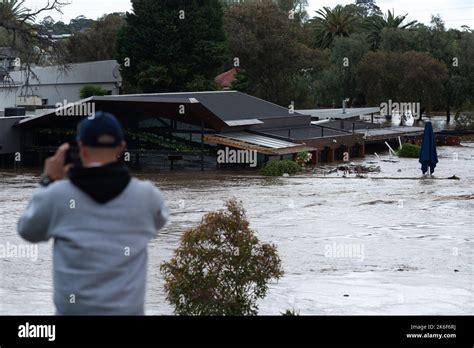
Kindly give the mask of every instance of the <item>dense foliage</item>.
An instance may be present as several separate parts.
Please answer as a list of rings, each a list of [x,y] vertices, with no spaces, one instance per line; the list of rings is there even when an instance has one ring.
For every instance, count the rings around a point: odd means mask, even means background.
[[[474,101],[474,33],[467,26],[462,30],[446,29],[443,20],[437,16],[433,16],[430,26],[419,23],[407,14],[397,14],[392,11],[383,14],[373,0],[351,5],[321,8],[312,19],[300,21],[289,18],[286,12],[269,0],[250,1],[230,6],[226,12],[225,28],[232,56],[240,58],[240,68],[234,88],[274,102],[286,107],[292,103],[298,108],[331,107],[341,107],[343,99],[349,98],[348,106],[376,106],[389,101],[420,103],[423,111],[460,111],[467,100]]]
[[[400,157],[411,158],[419,158],[421,150],[421,147],[417,145],[408,143],[404,143],[406,144],[403,144],[402,148],[397,151],[397,155]]]
[[[86,85],[81,88],[80,93],[80,97],[81,99],[85,99],[94,96],[103,96],[107,94],[107,91],[101,87],[96,85]]]
[[[116,59],[116,42],[118,33],[125,24],[125,20],[123,16],[119,14],[112,14],[104,16],[92,24],[91,27],[86,30],[74,33],[72,37],[68,40],[66,44],[68,54],[67,61],[73,63]]]
[[[262,175],[267,176],[281,176],[284,174],[294,174],[300,172],[301,168],[296,162],[288,160],[274,160],[265,164],[261,171]]]
[[[226,205],[227,210],[208,213],[197,227],[189,229],[182,237],[180,245],[171,260],[162,264],[161,269],[165,279],[165,288],[167,299],[174,307],[176,315],[256,315],[258,311],[257,301],[265,297],[268,290],[268,284],[270,280],[280,278],[283,274],[280,258],[274,245],[261,243],[255,234],[250,228],[242,204],[234,200],[229,200]]]
[[[214,77],[220,72],[226,52],[225,35],[223,29],[223,15],[222,8],[218,0],[200,1],[189,1],[184,5],[178,1],[141,0],[132,2],[134,12],[126,14],[126,25],[119,33],[117,43],[117,57],[122,66],[123,77],[133,86],[145,92],[194,91],[215,89]]]

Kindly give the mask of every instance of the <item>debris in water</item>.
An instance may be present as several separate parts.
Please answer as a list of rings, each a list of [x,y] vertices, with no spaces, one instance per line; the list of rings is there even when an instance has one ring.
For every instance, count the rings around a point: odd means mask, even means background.
[[[367,205],[384,204],[393,204],[398,203],[398,201],[390,200],[372,200],[374,201],[365,202],[358,205]]]
[[[414,271],[418,270],[418,268],[409,266],[407,265],[400,265],[398,269],[396,270],[399,271]]]
[[[381,170],[380,166],[371,165],[369,166],[360,164],[358,165],[351,163],[349,164],[342,164],[337,167],[338,170],[352,174],[354,173],[358,174],[375,172],[379,173]]]
[[[474,194],[468,194],[464,195],[454,195],[437,197],[432,200],[436,201],[442,201],[469,200],[473,200],[474,198]]]

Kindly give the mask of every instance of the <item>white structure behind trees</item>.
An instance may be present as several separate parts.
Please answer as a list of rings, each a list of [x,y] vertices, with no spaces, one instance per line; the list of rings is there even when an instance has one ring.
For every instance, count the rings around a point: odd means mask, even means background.
[[[93,85],[102,87],[110,95],[118,95],[122,86],[122,78],[120,72],[120,66],[117,61],[113,60],[101,61],[75,64],[71,64],[66,67],[56,66],[36,66],[32,67],[32,72],[28,74],[26,70],[15,70],[9,72],[9,76],[0,82],[0,111],[10,107],[19,107],[24,106],[28,108],[54,106],[56,103],[73,102],[80,100],[80,91],[83,86],[88,85]]]

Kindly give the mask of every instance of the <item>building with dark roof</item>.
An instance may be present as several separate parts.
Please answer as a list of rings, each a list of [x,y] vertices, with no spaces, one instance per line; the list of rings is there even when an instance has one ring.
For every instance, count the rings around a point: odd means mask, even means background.
[[[23,135],[22,151],[39,153],[42,147],[55,146],[71,137],[80,118],[88,116],[83,110],[107,111],[115,114],[132,136],[133,141],[129,141],[129,149],[138,153],[144,148],[151,150],[169,151],[171,158],[180,158],[173,150],[173,144],[177,149],[185,147],[193,148],[197,154],[201,151],[201,161],[204,162],[202,154],[206,150],[208,154],[223,147],[255,151],[261,155],[261,162],[265,162],[272,157],[294,156],[301,151],[312,151],[314,163],[325,161],[342,160],[343,153],[347,152],[354,156],[364,156],[364,142],[361,135],[334,129],[329,129],[311,124],[311,117],[246,94],[235,91],[119,95],[90,98],[52,110],[47,110],[35,116],[22,118],[15,126]],[[49,134],[49,140],[45,140],[44,134]],[[0,117],[0,129],[3,122]]]

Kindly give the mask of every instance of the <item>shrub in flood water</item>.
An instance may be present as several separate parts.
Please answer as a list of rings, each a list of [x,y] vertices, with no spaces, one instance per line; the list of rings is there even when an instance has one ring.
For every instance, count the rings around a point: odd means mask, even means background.
[[[301,171],[301,167],[295,162],[290,160],[276,160],[268,162],[261,170],[262,175],[269,176],[281,176],[286,173],[289,174],[293,174],[297,173]]]
[[[403,144],[402,148],[397,151],[397,155],[400,157],[413,158],[419,158],[420,154],[421,148],[420,146],[408,143],[404,143],[406,144]]]
[[[186,231],[182,237],[180,245],[171,260],[162,264],[161,269],[165,279],[165,289],[167,301],[173,306],[177,315],[256,315],[258,311],[257,300],[264,298],[268,290],[268,282],[272,279],[279,279],[283,274],[280,258],[274,245],[261,243],[250,228],[242,204],[234,200],[226,202],[227,209],[206,214],[199,225]]]
[[[312,159],[312,155],[310,152],[306,151],[305,151],[297,154],[296,163],[301,167],[305,167]]]
[[[462,113],[458,112],[455,117],[456,130],[474,130],[474,112],[468,112]]]

